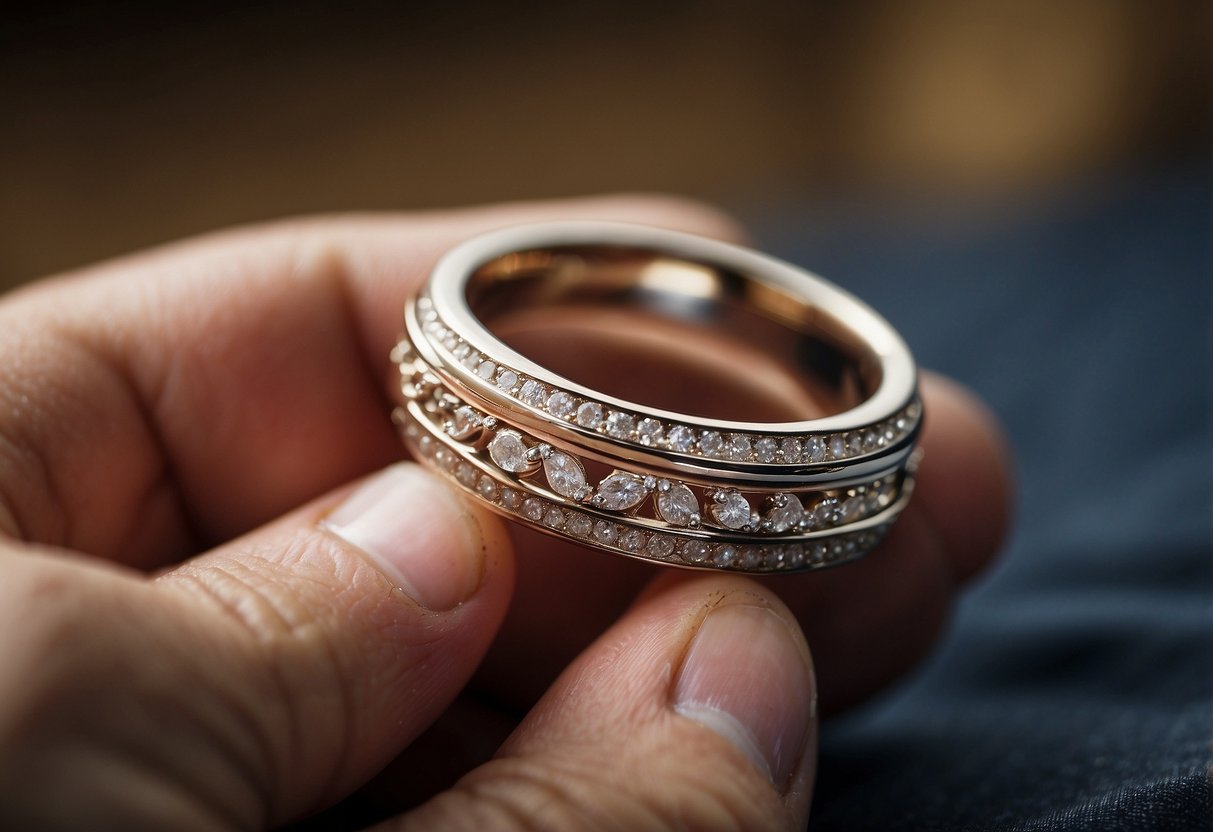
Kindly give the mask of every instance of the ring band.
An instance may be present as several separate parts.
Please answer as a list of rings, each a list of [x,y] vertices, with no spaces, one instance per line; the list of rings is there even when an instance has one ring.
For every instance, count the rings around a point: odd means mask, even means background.
[[[668,565],[758,573],[805,571],[853,560],[876,546],[910,499],[919,453],[915,448],[923,417],[914,362],[903,340],[877,313],[841,289],[798,268],[744,248],[691,235],[620,223],[570,222],[527,225],[487,233],[459,245],[439,260],[425,286],[405,306],[404,333],[391,355],[400,372],[394,418],[413,456],[489,507],[519,522],[590,547]],[[571,376],[590,363],[613,389],[608,393]],[[667,407],[693,398],[696,413]],[[545,366],[553,360],[570,368],[563,375]],[[589,347],[567,340],[590,338]]]

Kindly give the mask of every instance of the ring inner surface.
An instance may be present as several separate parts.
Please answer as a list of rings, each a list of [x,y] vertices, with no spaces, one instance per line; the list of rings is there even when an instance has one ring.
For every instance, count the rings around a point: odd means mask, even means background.
[[[471,311],[497,339],[535,363],[588,388],[631,402],[696,417],[753,422],[789,422],[819,418],[848,410],[870,397],[881,381],[880,364],[873,351],[835,317],[783,287],[708,264],[675,258],[649,250],[614,246],[574,246],[513,253],[485,263],[469,277],[466,298]]]

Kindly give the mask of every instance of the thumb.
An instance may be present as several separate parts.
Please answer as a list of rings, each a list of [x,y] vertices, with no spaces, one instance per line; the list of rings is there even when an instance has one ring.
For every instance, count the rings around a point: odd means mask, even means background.
[[[502,829],[803,829],[807,818],[815,758],[815,688],[808,651],[795,619],[774,596],[754,582],[738,578],[663,579],[572,664],[530,713],[493,761],[473,771],[450,790],[388,825],[410,829],[483,828]]]
[[[9,555],[0,614],[0,654],[23,665],[0,674],[0,813],[38,828],[260,828],[296,818],[337,800],[374,774],[446,708],[478,664],[505,612],[512,586],[512,556],[504,531],[494,518],[473,511],[434,477],[404,463],[385,470],[348,493],[334,494],[152,580],[79,559]],[[50,805],[47,793],[66,795]],[[5,637],[10,624],[21,639]]]

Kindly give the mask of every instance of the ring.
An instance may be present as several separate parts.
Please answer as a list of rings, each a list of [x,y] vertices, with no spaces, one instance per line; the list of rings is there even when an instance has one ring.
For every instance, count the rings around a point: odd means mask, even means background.
[[[611,553],[674,566],[758,573],[800,572],[850,561],[875,548],[907,503],[913,489],[922,412],[913,357],[897,332],[867,305],[821,278],[752,250],[692,235],[621,223],[562,222],[526,225],[485,233],[448,251],[404,310],[404,333],[391,353],[400,373],[393,418],[414,457],[493,510],[543,532]]]

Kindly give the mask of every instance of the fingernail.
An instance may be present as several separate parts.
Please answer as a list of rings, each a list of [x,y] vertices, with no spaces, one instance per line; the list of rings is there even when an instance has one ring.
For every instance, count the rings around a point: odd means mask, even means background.
[[[778,789],[782,787],[803,756],[814,711],[814,688],[806,652],[783,619],[769,608],[739,602],[711,610],[694,637],[676,683],[674,697],[675,711],[724,737],[749,756]]]
[[[481,581],[483,565],[482,534],[474,517],[444,483],[414,464],[402,463],[385,469],[363,484],[323,521],[324,528],[366,553],[407,595],[424,607],[434,611],[449,610],[472,595]]]

